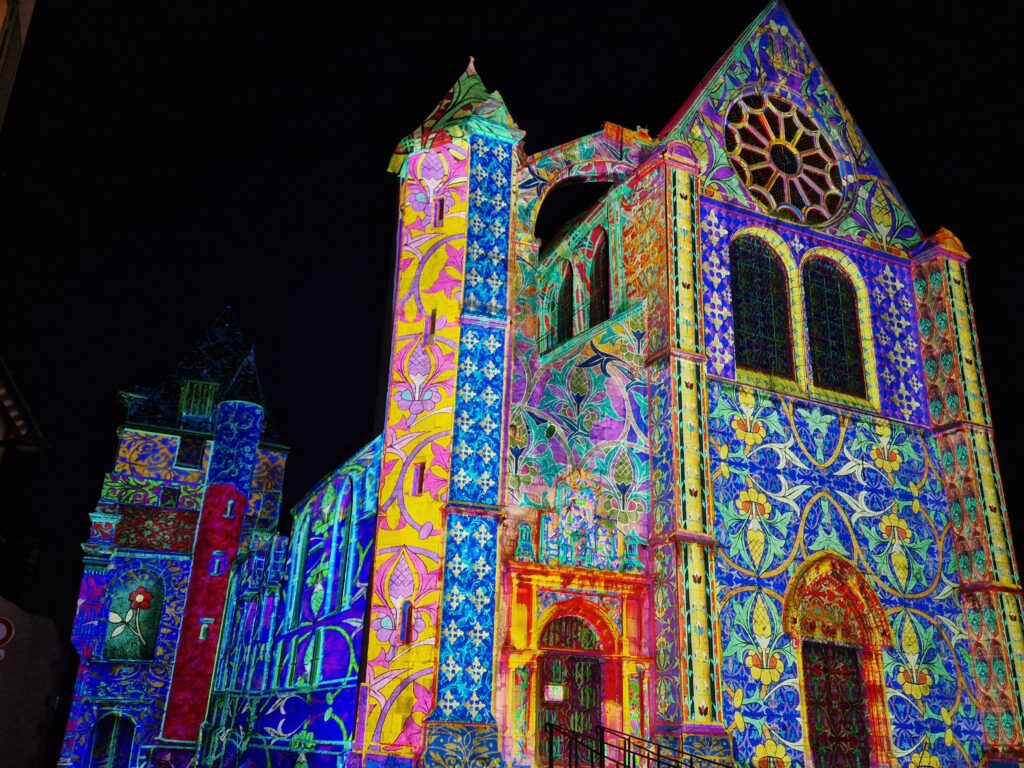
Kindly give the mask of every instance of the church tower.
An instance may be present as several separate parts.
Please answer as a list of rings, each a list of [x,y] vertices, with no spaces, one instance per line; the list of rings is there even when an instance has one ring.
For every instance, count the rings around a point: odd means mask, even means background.
[[[113,471],[105,477],[85,549],[85,567],[72,639],[81,661],[60,765],[97,766],[186,765],[194,756],[207,705],[226,600],[229,569],[238,554],[276,530],[286,452],[269,420],[253,356],[231,314],[227,309],[166,381],[156,387],[131,389],[121,395],[128,411],[121,426]]]
[[[375,587],[371,597],[369,640],[356,764],[365,766],[410,765],[415,756],[430,764],[452,758],[450,745],[458,743],[465,759],[498,759],[499,728],[494,711],[495,602],[505,444],[503,427],[508,399],[508,279],[514,179],[523,135],[513,123],[498,93],[488,94],[472,63],[424,124],[398,145],[390,169],[400,176],[400,229],[391,364],[376,538]]]

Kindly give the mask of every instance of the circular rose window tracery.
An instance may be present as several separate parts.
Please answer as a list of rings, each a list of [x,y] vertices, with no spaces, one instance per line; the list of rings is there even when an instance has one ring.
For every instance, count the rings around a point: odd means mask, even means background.
[[[816,225],[831,219],[839,210],[843,198],[840,166],[836,153],[813,118],[786,98],[775,95],[750,94],[741,98],[732,105],[726,114],[725,143],[733,167],[753,197],[768,210],[790,220]]]

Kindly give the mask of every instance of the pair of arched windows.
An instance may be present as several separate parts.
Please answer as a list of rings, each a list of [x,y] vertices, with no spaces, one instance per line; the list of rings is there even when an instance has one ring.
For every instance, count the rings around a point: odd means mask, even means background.
[[[591,265],[588,303],[586,307],[588,326],[592,328],[608,319],[611,315],[610,276],[610,266],[607,234],[602,227],[597,227],[591,238]],[[572,267],[570,261],[564,261],[562,269],[561,282],[555,296],[555,301],[552,331],[547,349],[552,349],[571,339],[575,334],[575,319],[577,312],[575,301]]]
[[[730,244],[730,267],[736,362],[738,367],[786,379],[797,379],[793,338],[793,313],[789,277],[781,258],[766,240],[753,235],[739,235]],[[801,271],[810,363],[816,387],[862,398],[867,397],[860,324],[855,286],[844,268],[828,257],[812,256],[804,261]]]

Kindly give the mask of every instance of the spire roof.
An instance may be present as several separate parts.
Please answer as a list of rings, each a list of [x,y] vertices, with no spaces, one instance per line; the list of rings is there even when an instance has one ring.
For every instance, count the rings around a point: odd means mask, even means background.
[[[465,70],[426,119],[411,134],[401,141],[395,151],[389,170],[397,171],[406,155],[423,148],[447,142],[452,138],[466,134],[465,123],[471,119],[492,124],[494,128],[508,132],[519,133],[518,129],[498,91],[488,92],[475,66],[475,59],[471,56]]]
[[[262,406],[265,412],[263,439],[277,442],[280,437],[270,417],[255,361],[254,349],[246,344],[243,333],[229,305],[218,316],[204,334],[163,382],[153,387],[137,386],[124,391],[121,395],[128,408],[127,421],[140,425],[178,429],[183,428],[180,412],[183,385],[190,381],[214,384],[214,404],[231,399],[244,400]]]

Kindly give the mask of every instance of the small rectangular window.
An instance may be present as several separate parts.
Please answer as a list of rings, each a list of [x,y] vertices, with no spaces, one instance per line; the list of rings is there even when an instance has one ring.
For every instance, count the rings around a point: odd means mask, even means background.
[[[179,506],[181,488],[173,486],[163,486],[160,491],[160,507],[173,508]]]
[[[234,513],[235,499],[229,499],[226,504],[225,509],[223,513],[223,518],[228,519],[234,519]]]
[[[189,380],[182,384],[180,393],[179,412],[183,425],[208,425],[212,417],[217,393],[219,386],[216,382]]]
[[[441,227],[443,224],[445,213],[445,199],[442,195],[442,197],[434,201],[433,222],[433,227]]]
[[[418,462],[413,466],[412,487],[412,492],[414,496],[419,496],[423,494],[424,488],[425,464],[424,462]]]
[[[433,344],[436,331],[437,309],[432,309],[429,317],[425,322],[423,337],[424,345],[429,345]]]
[[[192,436],[181,436],[179,439],[178,449],[175,463],[177,467],[192,469],[199,469],[202,465],[205,446],[205,440],[201,438]]]
[[[202,641],[208,640],[210,629],[214,621],[212,618],[200,618],[199,636],[199,640]]]
[[[208,571],[211,576],[218,576],[224,573],[226,569],[226,556],[224,552],[217,550],[212,553],[209,562]]]

